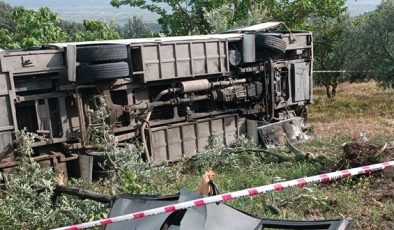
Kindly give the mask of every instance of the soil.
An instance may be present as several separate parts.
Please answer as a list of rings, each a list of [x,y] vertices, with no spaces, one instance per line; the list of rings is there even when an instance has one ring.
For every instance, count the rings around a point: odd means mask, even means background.
[[[339,163],[339,168],[343,169],[351,167],[349,168],[359,167],[372,164],[376,164],[390,159],[393,155],[393,148],[386,145],[381,146],[367,142],[354,141],[344,145],[343,150],[343,154],[341,155],[341,159]]]
[[[393,202],[394,198],[394,173],[390,170],[377,172],[372,175],[371,183],[368,187],[368,189],[364,189],[362,193],[362,198],[367,205],[360,207],[360,212],[352,217],[356,220],[355,225],[355,229],[374,229],[378,227],[380,229],[394,229],[394,216],[392,215],[394,208],[392,205],[385,205]],[[393,159],[394,155],[394,149],[387,144],[382,146],[366,142],[354,141],[343,146],[343,155],[342,153],[339,166],[341,169],[358,167],[373,164],[379,163]],[[373,224],[368,220],[377,215],[381,215],[381,222]]]

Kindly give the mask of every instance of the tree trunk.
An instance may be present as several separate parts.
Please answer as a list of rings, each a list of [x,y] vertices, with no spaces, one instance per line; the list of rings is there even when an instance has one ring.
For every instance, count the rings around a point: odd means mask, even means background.
[[[333,83],[332,86],[332,94],[331,92],[333,98],[334,97],[336,96],[337,88],[338,84],[337,83]]]
[[[91,191],[78,188],[79,187],[57,185],[54,190],[52,200],[55,204],[57,197],[63,194],[66,194],[75,196],[81,199],[88,199],[103,203],[110,203],[112,202],[112,198],[108,196]]]
[[[323,85],[325,86],[326,90],[326,94],[328,98],[332,98],[332,95],[330,89],[330,85],[328,84]]]

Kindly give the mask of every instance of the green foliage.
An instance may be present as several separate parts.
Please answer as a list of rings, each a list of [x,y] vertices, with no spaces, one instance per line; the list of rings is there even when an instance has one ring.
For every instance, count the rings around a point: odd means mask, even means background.
[[[346,41],[347,20],[346,16],[337,20],[333,20],[326,22],[321,23],[317,22],[313,24],[312,29],[314,31],[314,43],[315,65],[316,69],[323,70],[342,69],[345,63],[345,54],[348,50],[343,49]]]
[[[19,130],[16,133],[16,140],[17,146],[16,151],[17,157],[31,157],[34,153],[32,146],[38,136],[37,134],[28,132],[26,128]]]
[[[241,136],[235,144],[235,148],[228,148],[223,146],[220,138],[213,138],[211,148],[202,154],[197,155],[193,158],[187,161],[187,169],[193,172],[202,173],[207,170],[211,169],[215,171],[221,172],[226,171],[237,171],[243,168],[252,168],[256,166],[255,164],[261,164],[264,159],[261,153],[254,153],[247,150],[254,149],[259,149],[255,143],[246,138],[247,137]]]
[[[350,42],[348,38],[349,19],[345,16],[341,17],[341,18],[323,21],[316,21],[309,27],[314,33],[314,52],[315,60],[314,65],[316,70],[342,70],[346,68],[347,54],[349,50],[345,48],[349,46],[348,42]],[[322,85],[326,87],[326,95],[330,98],[336,95],[336,88],[339,83],[346,80],[341,73],[316,73],[314,80],[317,85]]]
[[[13,31],[5,29],[0,33],[10,38],[6,40],[2,40],[0,46],[7,48],[20,48],[25,47],[40,46],[40,45],[58,41],[59,42],[67,40],[67,35],[57,25],[60,20],[59,16],[53,12],[48,8],[41,8],[37,11],[33,10],[29,10],[22,8],[16,8],[12,13],[12,20],[15,24],[15,30]]]
[[[60,20],[59,27],[66,33],[70,36],[72,36],[79,32],[84,31],[84,27],[82,23],[72,21]]]
[[[121,34],[122,38],[146,38],[158,36],[158,34],[152,32],[142,20],[142,19],[136,16],[131,17],[133,18],[128,19],[128,20],[123,26],[119,28],[119,34]]]
[[[106,211],[103,205],[98,203],[86,200],[79,200],[69,196],[63,196],[58,198],[56,204],[52,203],[53,190],[57,183],[56,175],[51,168],[43,169],[38,163],[27,158],[22,158],[20,164],[13,173],[5,176],[8,182],[6,185],[7,191],[4,196],[0,200],[0,229],[47,229],[70,224],[87,221],[96,216]]]
[[[322,70],[344,70],[349,72],[345,74],[337,73],[319,73],[315,74],[315,84],[326,86],[326,93],[329,98],[335,96],[337,85],[344,81],[358,82],[362,81],[375,80],[385,86],[392,87],[394,82],[394,29],[392,19],[394,16],[394,1],[385,1],[374,12],[354,18],[349,18],[345,16],[331,20],[315,20],[310,24],[310,28],[314,33],[314,43],[315,69]]]
[[[109,116],[107,105],[104,97],[100,96],[95,96],[91,100],[95,105],[95,109],[88,110],[91,117],[92,123],[88,130],[89,140],[89,144],[93,146],[96,150],[101,151],[114,151],[117,145],[117,141],[115,137],[111,133],[111,127],[106,121]]]
[[[256,3],[250,11],[247,16],[243,17],[237,17],[235,11],[228,5],[223,5],[217,8],[205,13],[204,17],[205,17],[211,28],[210,32],[215,33],[219,33],[224,32],[232,28],[239,27],[256,24],[269,20],[270,16],[268,11],[262,4]]]
[[[271,12],[273,19],[285,22],[290,28],[297,29],[305,29],[305,24],[310,21],[318,19],[323,21],[330,20],[334,18],[337,18],[346,12],[345,0],[327,0],[323,1],[317,0],[304,0],[292,1],[284,0],[276,1],[268,0],[267,2],[274,6]]]
[[[15,8],[11,13],[5,10],[3,13],[10,16],[9,17],[11,21],[5,23],[9,26],[2,26],[0,29],[0,48],[27,48],[56,42],[79,41],[87,41],[102,40],[119,39],[120,35],[115,31],[114,27],[103,22],[97,21],[85,20],[83,24],[67,22],[60,20],[59,16],[48,8],[41,8],[38,10],[30,10],[22,8]],[[0,7],[0,17],[2,12]],[[3,17],[8,20],[6,16]]]
[[[98,21],[88,20],[84,20],[83,22],[84,30],[76,33],[75,37],[71,38],[75,41],[88,41],[105,40],[120,39],[120,35],[109,25],[104,22]]]
[[[56,172],[51,168],[43,168],[35,161],[28,157],[32,155],[32,144],[37,135],[29,133],[25,130],[17,132],[16,137],[20,165],[15,168],[11,173],[2,175],[5,182],[6,190],[5,194],[0,194],[0,229],[47,229],[70,224],[87,221],[107,211],[102,204],[86,200],[79,200],[69,196],[62,196],[57,199],[56,203],[53,202],[54,189],[58,182]]]
[[[130,0],[111,0],[111,5],[118,7],[122,5],[129,5],[133,7],[137,7],[148,10],[152,12],[157,13],[160,17],[158,21],[162,28],[162,32],[168,35],[175,35],[202,34],[211,32],[209,26],[204,17],[204,13],[218,6],[223,2],[221,1],[211,1],[197,0],[187,1],[183,0],[169,1],[155,0],[147,2],[148,1]],[[167,9],[169,5],[170,10]]]
[[[129,194],[148,194],[157,195],[155,194],[167,195],[170,193],[176,193],[181,189],[180,185],[176,182],[181,180],[182,175],[181,170],[175,167],[170,167],[165,165],[161,166],[150,166],[146,165],[142,168],[141,167],[133,168],[129,168],[123,175],[125,185],[122,192]]]
[[[13,41],[12,38],[12,34],[9,30],[2,28],[0,28],[0,47],[5,48],[9,48],[18,47],[18,44]]]
[[[292,28],[301,28],[311,17],[326,18],[336,17],[346,10],[344,6],[346,0],[329,0],[325,1],[315,0],[302,0],[294,1],[282,0],[278,1],[270,0],[245,1],[233,0],[174,0],[176,1],[164,0],[143,1],[137,0],[112,0],[111,4],[116,7],[123,5],[128,5],[145,9],[158,14],[160,17],[158,21],[162,27],[162,32],[167,35],[178,35],[205,34],[213,32],[222,31],[238,26],[253,23],[259,23],[264,20],[271,19],[285,22]]]
[[[392,87],[394,84],[394,25],[393,21],[394,15],[394,1],[384,1],[378,8],[376,11],[361,17],[353,21],[349,36],[349,53],[347,57],[348,59],[348,69],[356,71],[351,77],[352,80],[367,80],[372,79],[382,83],[386,86]]]
[[[262,148],[254,142],[244,136],[238,138],[233,147],[223,147],[221,141],[213,140],[212,148],[201,154],[197,155],[193,158],[187,161],[188,170],[201,173],[210,169],[220,172],[235,172],[244,169],[254,169],[259,168],[261,164],[276,162],[278,163],[283,162],[295,162],[308,160],[315,161],[313,154],[306,153],[289,143],[285,146],[269,146],[265,149]]]

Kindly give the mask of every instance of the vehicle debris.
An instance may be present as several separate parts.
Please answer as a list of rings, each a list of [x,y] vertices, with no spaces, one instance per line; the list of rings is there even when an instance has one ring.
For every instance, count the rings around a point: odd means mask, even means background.
[[[178,211],[171,213],[164,213],[140,220],[134,220],[120,222],[106,226],[105,230],[136,229],[158,229],[162,230],[181,229],[199,230],[206,229],[242,229],[253,230],[269,228],[270,229],[322,229],[339,230],[341,229],[348,230],[352,228],[352,223],[348,220],[344,219],[334,220],[308,221],[292,221],[265,219],[254,216],[243,212],[223,203],[215,204],[215,203],[200,207],[196,207]],[[199,198],[198,194],[182,189],[179,195],[163,197],[149,196],[130,196],[124,195],[117,197],[111,210],[109,216],[113,217],[145,210],[151,208],[165,206]]]

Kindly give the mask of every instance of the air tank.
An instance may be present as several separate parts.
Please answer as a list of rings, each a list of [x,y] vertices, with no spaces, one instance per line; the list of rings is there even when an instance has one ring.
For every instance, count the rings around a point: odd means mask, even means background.
[[[255,45],[255,34],[253,33],[245,33],[243,36],[243,43],[242,41],[243,47],[243,62],[246,63],[251,63],[255,62],[256,58]]]

